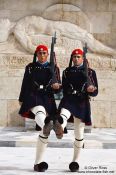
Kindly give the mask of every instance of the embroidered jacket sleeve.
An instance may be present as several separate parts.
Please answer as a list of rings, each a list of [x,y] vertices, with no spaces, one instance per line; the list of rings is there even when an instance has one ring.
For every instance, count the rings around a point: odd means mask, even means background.
[[[31,84],[30,79],[29,70],[29,66],[26,66],[24,75],[23,79],[20,93],[19,97],[19,101],[22,102],[23,102],[25,98],[29,92],[30,90],[30,84],[31,86],[30,82]]]
[[[56,76],[58,83],[62,84],[61,83],[60,72],[59,67],[56,66],[55,71]]]
[[[66,70],[63,71],[62,80],[62,84],[63,94],[67,93],[67,89],[68,91],[70,87],[69,82],[66,76]]]
[[[96,88],[96,90],[94,92],[88,93],[88,95],[93,97],[96,96],[97,96],[98,92],[98,83],[96,73],[95,71],[91,69],[89,75],[89,77],[92,83]]]
[[[58,66],[55,67],[55,72],[56,78],[58,83],[61,84],[60,71]],[[60,89],[56,90],[54,88],[53,92],[54,90],[54,93],[59,93],[61,91],[61,87]]]

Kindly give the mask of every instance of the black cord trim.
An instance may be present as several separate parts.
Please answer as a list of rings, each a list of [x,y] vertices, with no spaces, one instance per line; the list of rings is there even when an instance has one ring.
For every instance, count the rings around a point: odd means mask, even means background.
[[[77,139],[75,138],[76,141],[83,141],[85,139]]]

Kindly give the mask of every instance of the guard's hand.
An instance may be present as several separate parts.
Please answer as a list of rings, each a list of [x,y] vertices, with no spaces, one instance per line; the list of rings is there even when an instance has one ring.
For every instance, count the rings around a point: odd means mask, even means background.
[[[52,88],[58,90],[56,89],[60,89],[61,85],[62,84],[57,83],[55,83],[51,85]]]
[[[19,105],[21,106],[23,102],[20,102],[19,100]]]
[[[91,85],[90,84],[87,88],[87,92],[94,92],[97,88],[95,86]]]

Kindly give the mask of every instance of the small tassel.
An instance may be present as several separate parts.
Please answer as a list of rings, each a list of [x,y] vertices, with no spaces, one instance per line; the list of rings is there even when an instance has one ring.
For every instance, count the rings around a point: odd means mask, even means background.
[[[33,58],[33,63],[36,63],[36,59],[37,55],[35,51]]]

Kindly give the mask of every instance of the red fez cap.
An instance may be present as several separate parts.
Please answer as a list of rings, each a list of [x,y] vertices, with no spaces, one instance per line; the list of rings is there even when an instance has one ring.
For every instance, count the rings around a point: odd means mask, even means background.
[[[48,53],[48,49],[47,46],[43,45],[38,45],[36,49],[36,52],[41,51],[47,51]]]
[[[83,55],[83,51],[80,49],[76,49],[72,51],[72,55],[79,54],[79,55]]]

